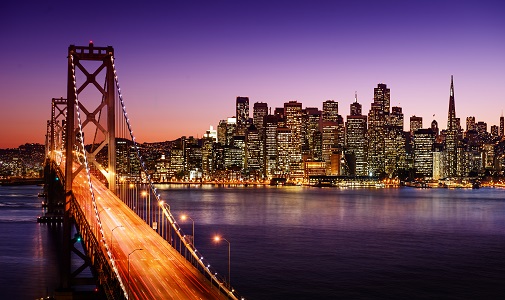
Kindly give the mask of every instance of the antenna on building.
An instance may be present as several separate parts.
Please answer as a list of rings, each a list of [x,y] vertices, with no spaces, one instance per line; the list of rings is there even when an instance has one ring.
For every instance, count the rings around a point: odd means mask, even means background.
[[[357,91],[355,91],[355,103],[359,102],[357,100]]]

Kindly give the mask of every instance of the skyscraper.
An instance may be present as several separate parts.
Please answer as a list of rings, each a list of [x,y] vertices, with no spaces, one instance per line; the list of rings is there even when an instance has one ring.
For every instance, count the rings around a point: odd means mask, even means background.
[[[275,115],[267,115],[264,119],[265,136],[264,165],[265,175],[268,179],[274,177],[277,167],[277,158],[278,154],[277,149],[277,134],[278,120]]]
[[[414,167],[416,171],[416,176],[429,177],[433,177],[433,146],[435,139],[435,133],[430,129],[419,129],[415,131],[413,136],[414,154]]]
[[[385,113],[389,113],[390,107],[390,89],[386,87],[388,86],[385,84],[381,83],[377,85],[377,88],[374,88],[374,103],[377,103]]]
[[[262,178],[264,173],[264,143],[260,133],[253,123],[247,130],[246,133],[246,143],[245,168],[249,175],[249,179],[256,180]]]
[[[503,112],[500,118],[500,121],[499,136],[502,137],[504,136],[504,119]]]
[[[302,142],[301,128],[302,126],[301,122],[302,120],[302,103],[295,101],[290,101],[284,104],[284,114],[286,122],[286,126],[289,130],[289,156],[291,175],[294,176],[297,174],[303,177],[301,148]],[[283,136],[287,132],[282,131]],[[280,140],[278,140],[278,146],[280,146]],[[279,155],[280,158],[280,152]]]
[[[385,165],[385,173],[391,178],[398,169],[405,167],[406,160],[405,145],[405,140],[403,132],[404,116],[401,107],[397,107],[393,107],[386,126],[384,139],[385,151],[384,149]]]
[[[384,140],[387,122],[390,106],[390,89],[384,84],[380,83],[374,90],[374,101],[371,106],[368,116],[368,162],[369,174],[377,176],[385,171],[385,140]]]
[[[351,115],[347,115],[345,140],[346,148],[346,157],[349,157],[348,164],[350,168],[351,175],[363,176],[367,175],[367,141],[366,137],[367,131],[367,116],[361,114],[361,104],[357,103],[357,96],[355,102],[350,105],[350,111]]]
[[[249,121],[249,98],[247,97],[237,97],[236,100],[236,113],[237,125],[236,130],[237,130],[236,134],[239,135],[245,135],[245,131],[247,127],[247,125]]]
[[[474,116],[470,116],[466,118],[466,131],[472,130],[476,130],[476,123],[475,118]]]
[[[255,102],[253,108],[253,123],[260,133],[261,134],[262,134],[263,122],[264,117],[269,114],[268,113],[268,107],[267,103],[259,102]]]
[[[338,102],[337,102],[333,100],[328,100],[324,102],[323,103],[322,120],[324,121],[328,121],[337,122],[338,120]]]
[[[418,117],[414,115],[410,117],[410,132],[411,136],[413,136],[416,130],[423,128],[423,124],[422,117]]]
[[[448,176],[451,177],[458,176],[457,171],[457,161],[458,163],[457,155],[459,128],[460,125],[456,117],[454,93],[453,76],[451,75],[450,95],[449,102],[448,120],[447,124],[446,137],[446,150],[447,166],[446,171]]]

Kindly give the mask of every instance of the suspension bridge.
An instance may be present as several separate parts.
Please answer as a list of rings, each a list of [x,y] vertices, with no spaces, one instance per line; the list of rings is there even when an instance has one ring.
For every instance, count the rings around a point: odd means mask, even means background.
[[[62,298],[71,299],[73,287],[80,283],[78,275],[89,267],[103,297],[107,299],[243,299],[231,286],[229,277],[221,276],[195,247],[193,235],[186,235],[170,211],[170,199],[162,199],[154,186],[132,129],[121,90],[115,64],[113,47],[96,47],[91,41],[88,46],[69,46],[68,54],[67,98],[53,98],[51,104],[51,118],[47,123],[45,181],[47,211],[45,215],[39,218],[39,222],[63,222],[63,247],[61,289]],[[76,255],[82,259],[83,265],[72,270],[71,255]],[[82,252],[77,245],[78,241],[82,246]]]

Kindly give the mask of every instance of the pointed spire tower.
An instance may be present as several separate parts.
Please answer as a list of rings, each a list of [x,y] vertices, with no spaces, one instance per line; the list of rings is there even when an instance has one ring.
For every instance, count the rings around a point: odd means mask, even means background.
[[[451,82],[450,91],[449,106],[446,139],[447,167],[447,177],[454,177],[458,176],[457,167],[457,156],[458,134],[458,121],[456,117],[455,107],[454,90],[453,77],[451,74]]]
[[[447,130],[457,130],[457,126],[456,122],[457,122],[455,110],[454,90],[453,77],[451,74],[450,96],[449,101],[448,121],[447,126]]]

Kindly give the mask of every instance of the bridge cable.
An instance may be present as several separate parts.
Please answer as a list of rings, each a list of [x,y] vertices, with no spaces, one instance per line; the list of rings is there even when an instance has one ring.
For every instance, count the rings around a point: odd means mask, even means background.
[[[120,285],[126,298],[128,298],[127,291],[123,283],[109,247],[106,241],[104,231],[102,225],[97,207],[96,199],[93,190],[93,185],[92,185],[90,168],[88,163],[86,150],[85,147],[83,129],[81,121],[79,103],[76,82],[74,56],[70,54],[72,68],[73,84],[77,116],[79,128],[80,139],[80,143],[82,148],[83,154],[83,160],[86,170],[88,183],[95,215],[101,236],[101,240],[103,241],[106,251]],[[71,124],[67,125],[71,127]]]

